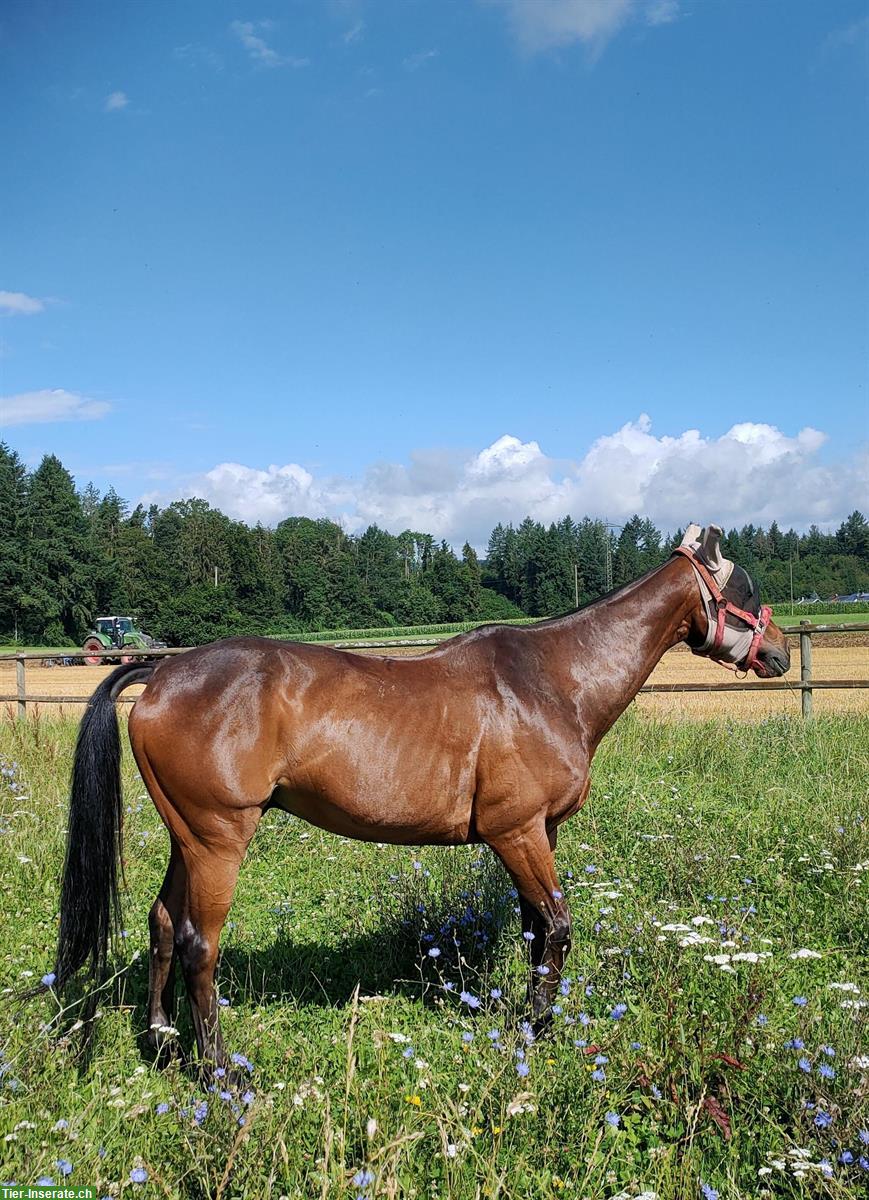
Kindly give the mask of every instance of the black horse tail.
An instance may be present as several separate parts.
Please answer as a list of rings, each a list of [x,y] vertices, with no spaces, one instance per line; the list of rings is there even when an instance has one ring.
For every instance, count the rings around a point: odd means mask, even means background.
[[[79,728],[73,767],[65,860],[62,878],[59,933],[51,986],[59,992],[90,958],[89,976],[98,980],[104,976],[109,945],[120,919],[119,880],[121,873],[122,835],[121,747],[115,701],[120,692],[132,684],[149,680],[156,664],[134,662],[120,665],[95,689]]]

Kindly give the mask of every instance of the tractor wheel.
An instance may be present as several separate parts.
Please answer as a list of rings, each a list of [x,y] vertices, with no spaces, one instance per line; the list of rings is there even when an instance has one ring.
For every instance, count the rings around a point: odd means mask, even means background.
[[[84,663],[91,666],[100,665],[104,662],[102,653],[105,648],[99,638],[95,637],[87,638],[82,649],[85,654]]]

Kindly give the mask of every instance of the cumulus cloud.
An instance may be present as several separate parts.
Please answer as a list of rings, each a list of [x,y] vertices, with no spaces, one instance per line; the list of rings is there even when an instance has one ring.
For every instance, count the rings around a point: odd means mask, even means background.
[[[231,23],[230,29],[248,52],[250,58],[262,66],[273,68],[284,66],[299,67],[308,65],[309,59],[282,55],[273,49],[259,33],[270,30],[275,27],[271,21],[252,22],[235,20]]]
[[[103,104],[103,108],[105,112],[113,112],[122,110],[128,106],[129,100],[126,94],[122,91],[114,91],[106,97]]]
[[[21,292],[0,291],[0,312],[12,315],[33,315],[42,312],[45,306],[43,301]]]
[[[452,450],[416,451],[406,463],[373,463],[359,480],[316,475],[298,463],[260,468],[226,461],[203,475],[181,482],[171,493],[147,497],[162,502],[183,495],[199,495],[235,518],[274,524],[290,515],[328,516],[355,532],[374,522],[395,532],[408,528],[427,531],[458,545],[467,539],[482,546],[496,522],[518,522],[528,515],[547,523],[567,514],[601,516],[616,522],[638,512],[670,530],[694,520],[719,522],[727,526],[778,521],[786,526],[836,523],[869,496],[869,463],[865,454],[829,467],[817,459],[826,435],[808,427],[791,437],[770,424],[743,422],[714,438],[689,429],[676,436],[656,436],[646,414],[597,440],[581,456],[571,459],[549,457],[537,442],[504,435],[475,453]]]
[[[571,45],[579,41],[597,53],[614,36],[633,19],[643,20],[650,25],[663,25],[673,21],[679,16],[679,0],[483,0],[497,5],[505,10],[509,28],[521,48],[529,54]]]
[[[35,391],[0,397],[0,429],[10,426],[99,419],[107,414],[111,407],[107,402],[94,400],[63,389],[44,389]]]

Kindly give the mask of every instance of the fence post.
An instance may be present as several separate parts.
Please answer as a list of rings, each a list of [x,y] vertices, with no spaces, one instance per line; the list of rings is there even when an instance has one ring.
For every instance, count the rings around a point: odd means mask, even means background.
[[[812,678],[812,644],[811,633],[807,630],[800,632],[801,681],[804,685],[801,691],[801,699],[802,715],[804,719],[811,719],[813,703],[811,684]],[[807,627],[811,622],[804,620],[800,624]]]
[[[22,654],[18,654],[16,658],[17,709],[18,720],[26,720],[26,698],[25,675],[25,660]]]

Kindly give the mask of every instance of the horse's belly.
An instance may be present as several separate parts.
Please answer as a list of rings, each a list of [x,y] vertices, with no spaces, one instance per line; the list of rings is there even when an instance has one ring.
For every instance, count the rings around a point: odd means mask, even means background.
[[[343,798],[339,801],[325,794],[279,785],[271,797],[271,803],[329,832],[360,840],[398,844],[453,844],[476,840],[471,825],[471,802],[463,804],[459,801],[439,804],[419,799],[412,801],[384,797],[381,801],[366,804],[355,799]]]

